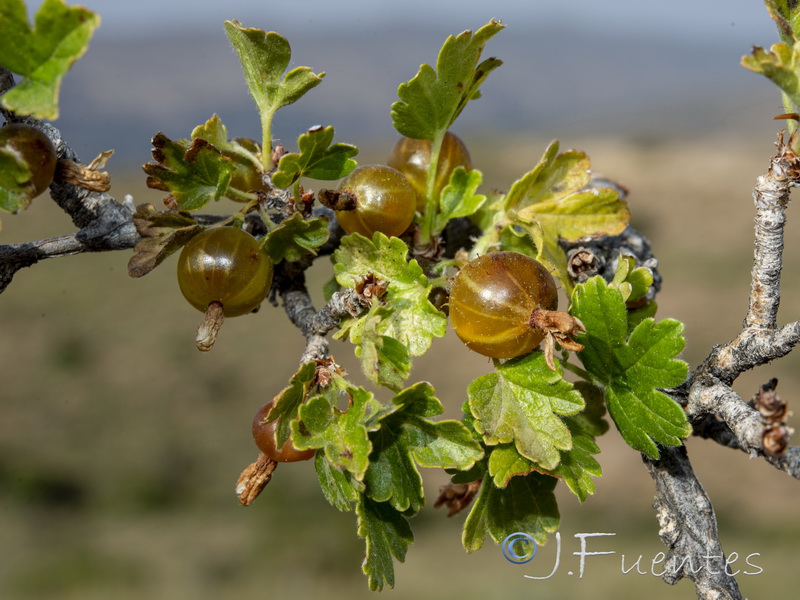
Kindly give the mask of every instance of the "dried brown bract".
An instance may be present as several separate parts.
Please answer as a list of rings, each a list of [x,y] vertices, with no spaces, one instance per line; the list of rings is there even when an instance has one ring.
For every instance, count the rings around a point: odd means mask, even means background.
[[[321,189],[317,194],[317,198],[322,205],[335,211],[351,211],[356,209],[357,203],[357,199],[355,195],[349,192],[337,190],[325,189]]]
[[[794,430],[783,423],[775,423],[767,426],[764,431],[762,439],[762,446],[765,453],[772,456],[781,456],[786,452],[789,441],[794,432]]]
[[[572,338],[586,332],[585,326],[579,319],[564,312],[541,309],[535,309],[531,316],[530,325],[544,333],[543,350],[549,368],[555,371],[554,356],[556,342],[563,348],[569,351],[576,352],[583,350],[584,346]]]
[[[80,164],[70,161],[63,160],[58,162],[55,178],[90,191],[99,193],[106,192],[110,189],[110,177],[109,173],[103,170],[114,151],[110,150],[103,152],[99,155],[88,165]]]
[[[355,284],[355,292],[370,304],[375,300],[382,301],[386,295],[389,283],[388,281],[380,279],[375,274],[371,273]]]
[[[445,504],[448,508],[447,516],[451,517],[457,514],[467,507],[478,492],[480,488],[482,479],[464,484],[448,484],[440,488],[440,494],[434,504],[435,509]]]
[[[268,458],[265,454],[261,453],[256,461],[248,466],[241,474],[238,479],[236,487],[236,493],[240,503],[244,506],[249,506],[260,494],[269,482],[273,473],[277,466],[277,462]]]
[[[312,388],[313,387],[325,388],[329,386],[334,375],[344,376],[346,373],[345,369],[343,368],[334,361],[332,357],[327,357],[325,358],[316,360],[316,369],[314,378],[311,383]]]
[[[789,415],[787,403],[780,398],[775,391],[778,381],[775,377],[761,387],[759,391],[753,399],[753,404],[767,423],[784,422]]]

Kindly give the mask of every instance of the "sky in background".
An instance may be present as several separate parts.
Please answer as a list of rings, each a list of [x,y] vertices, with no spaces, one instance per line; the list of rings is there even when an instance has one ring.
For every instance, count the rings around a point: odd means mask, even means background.
[[[407,0],[403,2],[304,0],[278,2],[231,0],[135,0],[87,0],[83,3],[100,14],[102,22],[85,57],[75,65],[63,83],[59,126],[81,156],[94,155],[98,147],[115,147],[118,161],[141,162],[149,156],[149,138],[160,129],[171,137],[187,137],[193,127],[218,112],[232,134],[258,138],[256,113],[242,80],[240,66],[223,33],[222,21],[235,18],[250,27],[278,31],[293,44],[292,66],[306,65],[328,74],[322,85],[277,115],[273,132],[291,145],[296,135],[315,124],[335,125],[338,138],[360,143],[364,138],[394,136],[388,112],[398,84],[413,77],[419,64],[433,62],[445,36],[481,26],[492,18],[500,18],[508,27],[488,43],[486,54],[501,58],[505,64],[487,79],[482,100],[470,104],[455,126],[458,132],[500,133],[530,131],[543,135],[562,137],[564,131],[652,138],[707,127],[725,128],[746,126],[748,117],[766,122],[781,110],[778,94],[766,80],[739,67],[739,60],[754,44],[768,46],[776,40],[774,26],[759,0],[570,0],[494,0],[490,2]],[[31,14],[41,2],[28,2]]]
[[[343,2],[324,0],[295,0],[291,2],[228,0],[137,0],[133,3],[114,0],[89,0],[80,3],[102,14],[105,33],[120,36],[137,36],[174,27],[195,29],[217,27],[221,21],[232,18],[264,28],[270,20],[284,21],[291,19],[304,26],[323,29],[333,26],[362,27],[397,21],[423,23],[437,21],[453,26],[472,28],[478,22],[497,17],[511,24],[527,26],[533,23],[567,23],[576,27],[622,32],[647,27],[650,34],[665,38],[700,37],[752,40],[754,32],[767,37],[773,29],[762,3],[756,0],[671,0],[667,2],[652,0],[570,0],[493,0],[489,2],[410,0],[391,2],[376,0],[350,0]],[[32,13],[42,2],[34,1],[27,3]]]

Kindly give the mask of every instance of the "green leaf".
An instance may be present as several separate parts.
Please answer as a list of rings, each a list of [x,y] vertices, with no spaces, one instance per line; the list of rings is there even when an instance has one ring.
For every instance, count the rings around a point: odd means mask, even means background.
[[[358,519],[358,534],[366,543],[366,553],[362,568],[363,572],[368,576],[369,586],[372,591],[381,590],[386,586],[394,587],[394,570],[392,556],[403,563],[408,547],[413,541],[413,534],[407,519],[389,504],[376,502],[362,494],[356,508]]]
[[[580,393],[575,390],[572,384],[563,379],[560,366],[554,371],[549,368],[541,352],[535,352],[498,365],[495,372],[477,378],[468,386],[469,408],[475,419],[475,429],[482,434],[487,446],[513,442],[521,455],[536,463],[541,468],[551,470],[560,462],[560,450],[569,450],[572,446],[571,436],[567,427],[558,415],[572,415],[584,408],[584,401]]]
[[[192,139],[203,139],[205,140],[220,150],[225,150],[231,143],[228,138],[227,129],[218,115],[215,114],[203,124],[195,127],[192,131],[191,136]]]
[[[683,326],[679,321],[667,319],[657,322],[649,318],[640,322],[629,336],[625,304],[620,291],[608,286],[598,275],[575,288],[570,313],[582,320],[588,332],[577,339],[586,348],[578,354],[587,371],[605,387],[605,396],[609,412],[623,438],[630,446],[654,459],[658,459],[659,453],[656,443],[672,446],[678,445],[692,432],[684,411],[673,399],[657,389],[677,386],[685,380],[688,370],[686,363],[674,358],[684,349]]]
[[[0,64],[7,69],[25,77],[18,85],[4,94],[0,100],[3,107],[22,115],[32,115],[40,119],[56,119],[59,113],[58,100],[61,80],[74,62],[84,54],[95,29],[99,26],[100,20],[95,13],[81,6],[68,7],[63,0],[44,0],[36,15],[33,29],[28,22],[25,4],[22,0],[0,0]]]
[[[128,272],[131,277],[140,277],[148,273],[160,264],[170,255],[181,248],[203,229],[192,216],[187,213],[171,210],[158,212],[152,204],[140,204],[133,215],[133,222],[141,238],[137,243],[134,249],[135,254],[128,262]]]
[[[592,477],[602,476],[602,469],[592,455],[600,452],[594,438],[608,430],[608,424],[603,418],[605,408],[602,394],[599,389],[585,382],[579,382],[574,386],[583,396],[586,402],[586,408],[576,415],[565,417],[564,421],[570,431],[573,443],[572,448],[562,451],[560,463],[551,471],[545,471],[520,454],[513,444],[502,444],[492,447],[488,462],[488,471],[497,489],[506,487],[513,477],[525,475],[534,471],[553,475],[563,480],[574,494],[582,501],[596,490]]]
[[[533,536],[538,544],[545,544],[548,534],[557,530],[560,518],[556,499],[553,491],[558,479],[554,477],[534,472],[524,476],[513,477],[505,488],[497,488],[489,478],[484,480],[465,523],[462,540],[466,552],[472,552],[482,548],[487,532],[496,543],[501,543],[508,535],[518,532],[525,532]]]
[[[195,127],[191,133],[191,139],[203,139],[211,144],[236,163],[238,167],[246,167],[260,169],[260,163],[258,157],[260,149],[256,141],[246,138],[237,138],[229,139],[227,129],[218,115],[215,114],[204,123]]]
[[[466,31],[456,36],[449,36],[440,50],[435,71],[430,65],[423,64],[415,77],[406,83],[401,84],[398,89],[399,100],[392,105],[391,113],[394,127],[400,134],[413,139],[423,139],[431,141],[443,135],[461,112],[469,101],[479,97],[479,88],[490,72],[502,64],[499,60],[491,58],[479,63],[483,49],[488,40],[505,27],[497,21],[491,21],[476,32]]]
[[[324,73],[314,74],[309,67],[302,66],[285,73],[291,59],[291,49],[287,39],[274,32],[266,32],[253,28],[244,28],[238,21],[226,21],[224,25],[227,37],[237,54],[241,63],[246,83],[259,111],[262,125],[262,146],[265,156],[261,158],[264,166],[270,166],[271,132],[271,122],[276,110],[295,102],[311,89],[321,83]]]
[[[639,299],[646,295],[650,287],[653,283],[653,275],[651,270],[645,267],[636,267],[636,260],[633,256],[620,255],[618,267],[610,286],[619,289],[625,302],[631,302]]]
[[[772,45],[768,51],[761,47],[753,47],[751,55],[745,56],[741,59],[741,65],[745,68],[765,76],[781,89],[785,98],[785,108],[794,112],[800,111],[800,40],[787,43],[780,42]]]
[[[382,385],[397,392],[409,375],[412,364],[407,348],[401,342],[381,333],[381,323],[395,312],[390,308],[375,301],[371,306],[368,312],[357,319],[349,319],[343,323],[339,331],[334,335],[335,339],[348,337],[355,346],[355,354],[361,361],[363,371],[370,381],[377,386]]]
[[[334,180],[342,178],[354,170],[358,163],[351,158],[358,153],[358,149],[353,145],[341,143],[332,144],[334,133],[334,128],[317,126],[309,130],[298,138],[298,148],[301,152],[285,154],[280,160],[277,172],[272,175],[272,182],[279,188],[288,188],[301,177],[305,177],[321,180]]]
[[[269,422],[276,421],[275,432],[276,448],[281,448],[291,435],[291,428],[290,423],[297,418],[299,408],[308,395],[316,374],[316,362],[305,362],[291,378],[288,386],[279,392],[273,399],[273,406],[269,415]]]
[[[504,209],[512,223],[528,233],[538,249],[538,259],[550,269],[556,273],[565,289],[570,292],[573,284],[566,271],[566,256],[559,244],[559,239],[574,240],[589,236],[617,235],[624,230],[631,218],[627,205],[612,188],[599,188],[585,189],[590,180],[591,167],[589,159],[584,152],[573,150],[558,153],[558,142],[554,141],[547,148],[538,164],[529,172],[513,184],[504,202]]]
[[[402,240],[376,232],[371,240],[359,234],[352,234],[342,238],[340,246],[334,254],[335,263],[334,270],[338,283],[344,287],[352,288],[367,275],[371,273],[380,279],[390,282],[384,302],[389,311],[374,328],[375,334],[391,337],[406,346],[411,356],[419,356],[425,353],[431,345],[433,337],[443,337],[446,331],[447,318],[431,304],[428,298],[431,288],[417,260],[407,260],[408,248]],[[366,314],[362,319],[370,317]]]
[[[599,477],[603,474],[600,465],[592,455],[600,451],[594,439],[598,430],[602,430],[601,424],[608,428],[607,423],[600,418],[596,420],[596,415],[589,417],[583,412],[563,419],[572,437],[572,448],[561,452],[561,459],[557,466],[551,471],[544,470],[520,454],[513,444],[502,444],[492,447],[488,462],[488,471],[496,488],[505,488],[514,477],[523,476],[534,471],[555,476],[564,481],[570,489],[582,502],[596,490],[592,477]],[[604,414],[605,410],[600,396],[600,408]]]
[[[315,467],[323,494],[330,504],[342,512],[350,511],[355,503],[359,498],[359,492],[363,490],[363,484],[355,480],[350,472],[337,467],[328,460],[322,452],[315,453]]]
[[[562,479],[582,503],[588,496],[594,493],[595,485],[592,478],[602,476],[602,467],[592,455],[601,452],[593,436],[581,429],[580,423],[572,417],[566,417],[565,421],[570,430],[573,441],[573,448],[562,454],[561,462],[553,471],[554,475]]]
[[[337,386],[331,385],[325,394],[312,397],[298,408],[298,419],[291,421],[291,437],[294,445],[299,449],[323,449],[327,458],[333,465],[346,469],[358,480],[362,480],[368,466],[371,447],[366,424],[384,408],[369,391],[344,383],[340,389],[349,395],[351,400],[350,406],[343,412],[334,405],[338,397]]]
[[[291,59],[291,49],[287,40],[276,32],[267,32],[254,28],[246,28],[236,21],[225,21],[224,26],[228,39],[239,57],[249,91],[261,111],[273,113],[279,108],[295,102],[308,91],[320,83],[325,73],[314,74],[309,67],[298,67],[285,74]]]
[[[437,235],[443,231],[451,219],[470,216],[478,211],[486,200],[486,196],[476,193],[478,187],[482,181],[482,176],[479,170],[466,171],[463,167],[457,167],[451,175],[449,183],[442,191],[439,202],[439,212],[436,217],[433,233]]]
[[[159,131],[152,139],[153,148],[152,154],[156,161],[145,164],[142,169],[148,174],[147,187],[171,192],[170,196],[182,210],[191,211],[200,209],[212,200],[218,200],[225,195],[235,166],[232,161],[224,157],[218,149],[204,139],[194,139],[190,144],[173,141]]]
[[[291,262],[297,261],[308,254],[316,255],[317,249],[329,240],[328,219],[325,217],[319,217],[306,220],[301,213],[296,213],[282,221],[279,225],[269,232],[262,243],[272,262],[276,264],[283,260]]]
[[[526,458],[522,456],[516,448],[513,443],[494,445],[489,455],[488,466],[488,471],[496,488],[505,488],[512,478],[517,476],[526,475],[537,469],[536,465]]]
[[[222,122],[218,115],[214,114],[209,120],[193,129],[191,136],[192,140],[201,139],[209,143],[222,153],[225,158],[230,160],[234,166],[225,195],[235,201],[243,202],[255,199],[255,195],[247,192],[266,189],[263,182],[264,171],[261,161],[261,149],[256,141],[246,138],[240,138],[228,139],[227,129]],[[187,145],[192,142],[186,140]]]
[[[0,148],[0,210],[13,214],[28,208],[33,197],[33,188],[31,182],[31,172],[30,165],[20,154],[10,147]]]
[[[389,502],[397,511],[416,514],[425,503],[421,477],[415,464],[428,468],[436,467],[463,470],[471,468],[484,454],[479,444],[473,440],[470,431],[460,422],[453,420],[434,422],[427,418],[442,414],[443,406],[435,396],[433,387],[424,381],[400,392],[392,400],[394,411],[380,419],[380,428],[369,435],[374,450],[370,456],[370,464],[364,479],[369,497],[380,502]]]
[[[578,157],[573,154],[565,161],[561,161],[560,168],[555,167],[558,156],[559,146],[558,140],[553,140],[546,148],[541,158],[532,170],[513,183],[504,201],[504,210],[518,210],[532,203],[529,198],[537,199],[541,198],[548,199],[552,197],[551,189],[562,191],[559,185],[563,182],[567,191],[573,192],[582,187],[589,181],[588,166],[588,161],[583,157]],[[577,168],[570,170],[570,167],[575,166],[575,159],[579,159]]]

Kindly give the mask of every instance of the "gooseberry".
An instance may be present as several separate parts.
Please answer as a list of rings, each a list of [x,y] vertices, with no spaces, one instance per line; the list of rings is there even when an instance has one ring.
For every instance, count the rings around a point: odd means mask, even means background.
[[[352,210],[336,210],[336,217],[346,233],[359,233],[370,238],[377,230],[388,236],[399,236],[409,227],[413,220],[415,212],[415,198],[413,189],[407,179],[398,170],[382,165],[364,165],[357,168],[340,182],[337,192],[340,197],[340,206],[346,198],[352,200]],[[323,190],[322,194],[332,194]]]
[[[234,227],[217,227],[198,234],[184,247],[180,255],[177,269],[179,286],[184,296],[190,304],[205,313],[212,302],[221,303],[224,317],[233,317],[251,312],[261,304],[269,292],[273,273],[273,266],[269,258],[253,235]]]
[[[54,176],[57,160],[56,150],[50,139],[39,129],[30,125],[22,123],[10,123],[0,129],[0,149],[13,154],[26,164],[30,173],[29,181],[19,182],[21,187],[27,188],[27,199],[29,200],[43,193],[51,184]]]
[[[431,156],[431,142],[427,140],[420,140],[403,137],[395,144],[387,164],[401,172],[410,181],[416,196],[416,210],[422,212],[425,206],[427,194],[427,179]],[[444,137],[440,151],[433,192],[435,197],[439,197],[442,191],[448,184],[452,173],[455,168],[461,166],[468,171],[473,169],[472,163],[468,150],[462,140],[448,131]]]
[[[458,337],[472,350],[492,358],[512,358],[528,353],[538,346],[545,336],[545,332],[532,325],[532,317],[537,309],[553,311],[557,308],[557,288],[552,276],[544,266],[532,258],[516,252],[495,252],[478,257],[464,266],[456,276],[450,289],[449,306],[451,323]]]
[[[315,449],[299,450],[293,445],[291,440],[287,439],[280,449],[276,448],[275,433],[276,421],[266,422],[273,407],[273,402],[269,401],[259,409],[253,420],[252,427],[252,432],[254,440],[259,449],[269,458],[277,462],[297,462],[311,459],[315,453]]]

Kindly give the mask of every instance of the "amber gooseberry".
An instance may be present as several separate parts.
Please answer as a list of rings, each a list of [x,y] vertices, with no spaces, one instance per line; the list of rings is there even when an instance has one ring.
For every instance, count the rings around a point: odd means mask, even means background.
[[[26,164],[30,173],[30,178],[24,182],[20,182],[27,190],[27,196],[29,200],[43,193],[51,184],[54,176],[57,160],[56,150],[50,139],[39,129],[30,125],[22,123],[10,123],[0,129],[0,149],[13,154]]]
[[[388,236],[400,236],[411,224],[414,218],[416,202],[413,189],[407,179],[396,169],[382,165],[364,165],[358,167],[342,180],[338,187],[338,193],[348,195],[354,202],[353,210],[336,210],[336,217],[346,233],[359,233],[368,237],[379,231]]]
[[[512,358],[528,353],[538,346],[545,334],[531,325],[531,316],[536,309],[556,310],[558,301],[556,284],[551,274],[541,263],[523,254],[503,251],[483,255],[467,263],[456,276],[450,289],[449,306],[451,323],[458,336],[471,350],[493,358]]]
[[[177,268],[178,280],[181,291],[189,303],[204,313],[212,302],[221,303],[225,317],[233,317],[251,312],[261,304],[268,294],[271,284],[273,272],[272,262],[254,237],[241,229],[226,226],[207,230],[195,236],[183,249],[180,255]]]
[[[387,164],[401,172],[409,181],[414,189],[416,198],[416,209],[422,213],[426,202],[428,169],[430,164],[432,143],[427,140],[420,140],[403,137],[395,144]],[[434,186],[434,196],[438,197],[449,182],[452,173],[457,167],[462,166],[469,172],[473,167],[469,152],[463,141],[454,134],[447,132],[444,137],[440,151]]]
[[[294,462],[308,460],[314,456],[316,450],[298,450],[289,438],[279,449],[276,447],[275,434],[276,421],[266,422],[273,407],[273,402],[269,401],[259,409],[254,418],[252,425],[252,434],[257,447],[269,458],[277,462]]]

